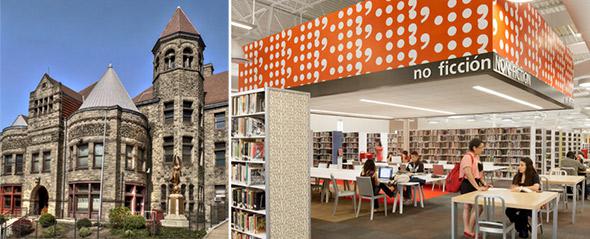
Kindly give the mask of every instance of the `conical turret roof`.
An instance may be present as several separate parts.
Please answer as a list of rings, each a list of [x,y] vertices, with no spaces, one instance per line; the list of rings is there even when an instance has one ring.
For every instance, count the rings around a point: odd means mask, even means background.
[[[180,7],[177,7],[172,17],[169,21],[163,32],[161,33],[160,38],[179,32],[191,33],[196,35],[200,35],[196,29],[184,12]]]
[[[128,92],[126,91],[114,69],[110,64],[107,70],[96,84],[86,99],[85,99],[80,108],[81,109],[96,107],[105,107],[118,105],[122,108],[131,110],[139,112],[137,108],[129,96]]]

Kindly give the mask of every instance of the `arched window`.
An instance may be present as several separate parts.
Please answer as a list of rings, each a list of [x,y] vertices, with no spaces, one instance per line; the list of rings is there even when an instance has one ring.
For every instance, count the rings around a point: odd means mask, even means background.
[[[186,47],[183,51],[183,67],[186,68],[192,68],[193,64],[193,60],[194,58],[192,49],[188,47]]]
[[[170,69],[174,69],[175,67],[175,53],[173,49],[169,49],[168,52],[167,50],[164,57],[166,70]]]

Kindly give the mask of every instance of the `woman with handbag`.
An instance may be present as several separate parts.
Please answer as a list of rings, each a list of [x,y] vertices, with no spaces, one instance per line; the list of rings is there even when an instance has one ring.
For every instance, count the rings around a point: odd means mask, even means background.
[[[463,179],[460,188],[461,195],[475,191],[485,191],[491,186],[488,186],[481,176],[479,168],[480,155],[483,153],[485,145],[479,138],[474,138],[469,143],[469,150],[463,157],[460,164],[460,173],[459,177]],[[468,238],[475,238],[474,230],[475,220],[475,213],[481,214],[482,209],[479,205],[476,210],[472,204],[464,204],[463,210],[463,214],[464,236]]]

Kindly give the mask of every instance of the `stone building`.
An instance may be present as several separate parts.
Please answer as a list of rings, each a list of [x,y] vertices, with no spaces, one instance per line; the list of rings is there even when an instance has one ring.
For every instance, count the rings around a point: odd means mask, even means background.
[[[28,116],[19,115],[11,126],[5,128],[0,136],[0,151],[2,157],[0,183],[0,213],[20,215],[27,213],[38,214],[46,207],[49,212],[61,218],[88,218],[96,220],[101,207],[104,221],[109,209],[119,206],[129,207],[133,213],[144,215],[150,211],[167,208],[167,198],[171,191],[170,178],[173,155],[179,155],[182,159],[181,193],[185,196],[187,212],[192,222],[208,226],[226,216],[226,172],[225,168],[227,132],[226,126],[228,91],[228,72],[214,74],[212,64],[203,64],[204,41],[199,33],[181,9],[177,9],[152,49],[153,60],[153,85],[132,99],[111,65],[100,79],[77,93],[46,74],[30,95]],[[99,202],[102,191],[102,208]]]

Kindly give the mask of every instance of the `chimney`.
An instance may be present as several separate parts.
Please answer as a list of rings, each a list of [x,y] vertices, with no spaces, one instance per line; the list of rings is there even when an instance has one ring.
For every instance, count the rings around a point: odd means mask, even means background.
[[[203,76],[206,78],[211,76],[212,74],[213,76],[214,69],[213,65],[210,63],[203,65]]]

